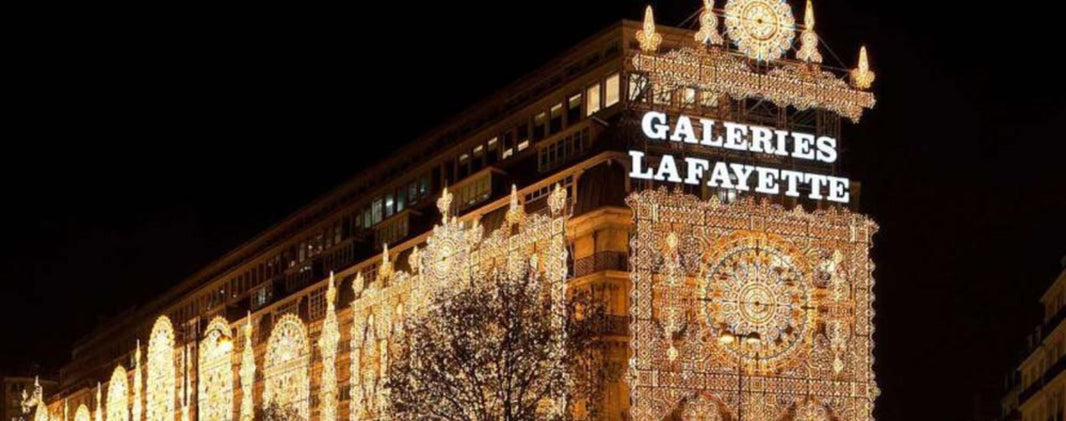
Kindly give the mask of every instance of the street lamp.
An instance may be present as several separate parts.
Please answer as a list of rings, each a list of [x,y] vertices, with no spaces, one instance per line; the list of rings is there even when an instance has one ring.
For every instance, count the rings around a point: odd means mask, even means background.
[[[718,337],[718,342],[724,345],[730,345],[734,343],[739,343],[738,348],[741,348],[746,345],[749,346],[756,346],[762,343],[761,335],[757,332],[752,332],[745,334],[737,334],[727,331]],[[742,421],[743,401],[742,382],[743,378],[742,361],[743,351],[738,349],[737,355],[738,390],[737,413],[737,421]]]

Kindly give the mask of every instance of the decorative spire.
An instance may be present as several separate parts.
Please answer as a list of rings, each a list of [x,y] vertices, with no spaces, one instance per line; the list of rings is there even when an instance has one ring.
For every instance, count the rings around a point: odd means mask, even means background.
[[[437,201],[437,206],[442,216],[442,221],[447,222],[453,197],[451,193],[449,192],[447,187],[444,187],[442,193],[441,197]]]
[[[797,52],[797,58],[804,61],[815,63],[822,63],[822,57],[818,50],[818,37],[814,29],[815,21],[812,0],[807,0],[804,22],[804,29],[801,36],[801,46]]]
[[[389,279],[390,279],[394,272],[393,265],[390,260],[389,253],[388,244],[384,243],[383,245],[382,262],[378,270],[377,277],[378,281],[381,283],[380,287],[385,287],[384,282]]]
[[[857,88],[865,90],[870,88],[875,79],[876,74],[872,71],[869,68],[866,46],[862,46],[860,49],[858,66],[850,72],[851,80],[852,85]]]
[[[326,292],[327,304],[328,311],[332,312],[334,307],[335,302],[337,293],[335,286],[335,281],[334,272],[330,271],[328,287]]]
[[[646,8],[643,25],[643,29],[637,31],[636,38],[640,45],[641,50],[647,53],[653,53],[657,51],[662,41],[662,36],[656,32],[653,11],[652,7],[649,4]]]
[[[415,273],[421,273],[422,265],[421,256],[422,258],[422,250],[416,245],[412,250],[408,257],[408,264],[411,270]]]
[[[705,45],[723,45],[724,39],[718,31],[718,19],[713,10],[713,0],[704,0],[704,8],[699,17],[700,27],[699,31],[694,36],[696,41]]]
[[[506,214],[505,218],[509,225],[510,226],[516,225],[524,221],[526,215],[525,214],[524,208],[519,202],[516,185],[512,184],[512,188],[510,196],[510,201],[509,208]]]
[[[357,272],[356,276],[352,284],[353,291],[355,296],[358,297],[365,287],[365,280],[362,272]]]
[[[101,390],[101,385],[99,381],[96,388],[95,403],[96,403],[95,412],[95,418],[94,416],[95,421],[103,421],[103,412],[101,406],[102,401]]]

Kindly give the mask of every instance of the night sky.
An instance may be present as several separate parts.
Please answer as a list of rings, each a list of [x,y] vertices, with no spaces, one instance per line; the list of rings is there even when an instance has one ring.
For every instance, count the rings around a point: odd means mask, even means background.
[[[74,338],[167,288],[407,142],[617,20],[641,18],[643,3],[628,0],[550,1],[477,5],[380,1],[375,11],[298,6],[244,8],[146,5],[120,9],[96,4],[75,10],[49,6],[7,16],[18,23],[5,43],[6,151],[2,154],[3,230],[0,372],[56,371],[68,357]],[[1051,62],[1062,50],[1059,15],[1036,6],[988,8],[971,3],[941,12],[920,3],[819,1],[815,5],[818,32],[845,65],[854,66],[860,42],[868,45],[878,104],[859,124],[845,127],[843,159],[849,177],[863,182],[861,208],[882,225],[875,240],[877,333],[876,369],[883,394],[876,409],[880,420],[972,420],[980,409],[997,409],[1003,378],[1041,316],[1037,298],[1060,271],[1059,261],[1066,253],[1066,142],[1061,126],[1066,119],[1060,66]],[[678,25],[696,12],[699,0],[663,0],[655,3],[659,23]],[[791,0],[798,20],[803,5]],[[827,63],[838,63],[823,45]]]

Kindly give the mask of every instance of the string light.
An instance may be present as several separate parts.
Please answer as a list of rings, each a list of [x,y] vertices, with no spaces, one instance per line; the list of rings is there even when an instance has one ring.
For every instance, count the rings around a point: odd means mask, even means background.
[[[725,24],[727,33],[740,51],[749,57],[761,61],[770,61],[779,59],[790,48],[795,35],[794,20],[790,6],[783,0],[727,0],[725,7]]]

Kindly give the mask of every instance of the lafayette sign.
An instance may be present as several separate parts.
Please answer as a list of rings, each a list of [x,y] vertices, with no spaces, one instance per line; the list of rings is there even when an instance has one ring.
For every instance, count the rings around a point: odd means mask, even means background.
[[[644,152],[631,150],[631,178],[697,185],[703,183],[711,187],[773,195],[784,194],[791,197],[799,197],[801,186],[807,191],[809,199],[847,203],[850,198],[848,178],[796,171],[688,157],[680,161],[670,154],[660,155],[657,166],[650,165]],[[723,122],[681,115],[672,123],[663,112],[650,111],[643,115],[641,129],[648,140],[654,142],[678,142],[710,148],[750,152],[827,163],[834,163],[838,158],[836,138],[730,122]]]

